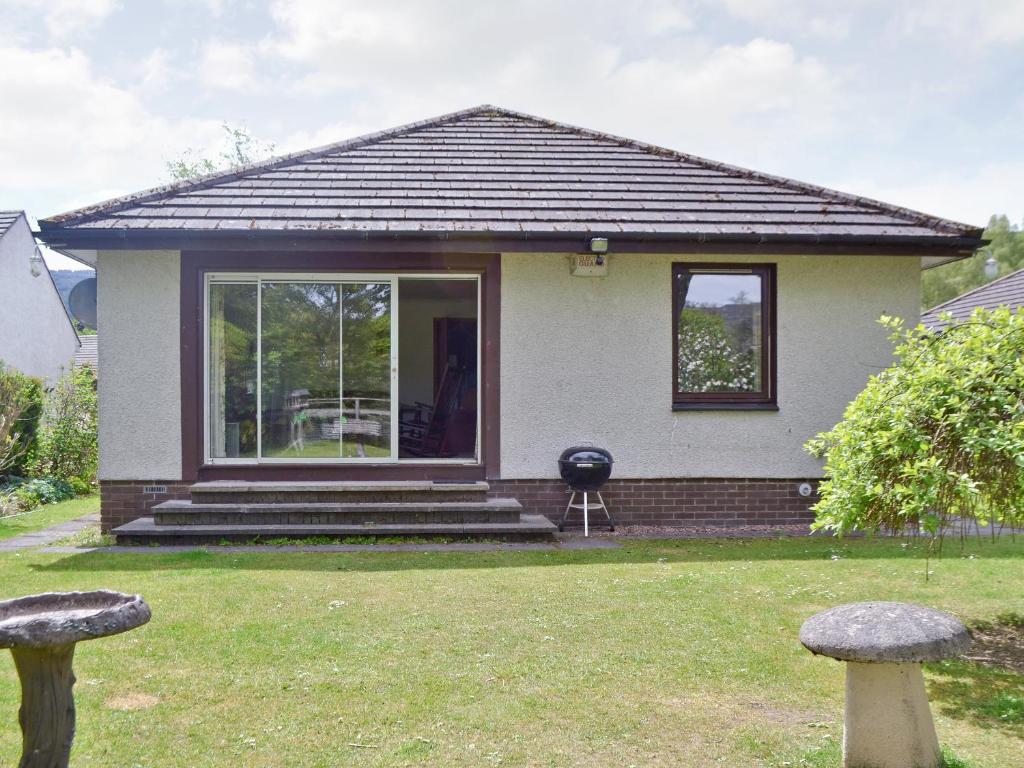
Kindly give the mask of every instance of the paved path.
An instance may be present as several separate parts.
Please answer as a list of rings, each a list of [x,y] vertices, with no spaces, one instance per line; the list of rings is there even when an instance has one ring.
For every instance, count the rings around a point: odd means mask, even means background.
[[[91,513],[82,517],[55,525],[47,528],[13,537],[5,540],[0,540],[0,553],[20,550],[47,545],[75,534],[99,522],[99,513]]]

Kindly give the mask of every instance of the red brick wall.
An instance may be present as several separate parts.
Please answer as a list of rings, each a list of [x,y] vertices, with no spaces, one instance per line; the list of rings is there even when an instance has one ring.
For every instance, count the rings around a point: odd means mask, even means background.
[[[155,480],[152,481],[100,481],[101,511],[101,527],[104,532],[118,526],[149,514],[149,509],[155,504],[171,499],[188,499],[190,484],[179,481]],[[168,493],[158,494],[142,492],[146,486],[166,486]]]
[[[791,524],[809,522],[814,516],[807,510],[817,497],[800,497],[796,487],[804,480],[730,479],[709,479],[612,479],[602,490],[602,494],[617,522],[624,525],[710,526]],[[104,531],[148,514],[153,505],[169,499],[188,499],[190,484],[179,481],[156,480],[152,481],[101,481],[101,523]],[[559,521],[569,497],[561,480],[545,479],[541,480],[490,480],[490,496],[518,498],[526,512],[543,514],[555,521]],[[143,493],[144,486],[165,485],[168,493],[161,494]],[[581,520],[578,510],[569,522]],[[600,520],[600,511],[593,519]]]
[[[796,487],[805,480],[743,479],[612,479],[600,491],[617,523],[625,525],[709,526],[793,524],[810,522],[814,516],[807,509],[816,501],[816,494],[806,498],[799,495]],[[570,499],[565,486],[560,480],[491,480],[491,496],[517,498],[527,512],[543,514],[557,523]],[[575,510],[569,521],[581,521],[581,512]],[[590,520],[601,520],[604,514],[599,511]]]

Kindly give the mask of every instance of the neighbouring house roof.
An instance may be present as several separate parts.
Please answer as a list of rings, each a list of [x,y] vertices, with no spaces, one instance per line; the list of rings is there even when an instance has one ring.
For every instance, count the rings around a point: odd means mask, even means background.
[[[98,335],[80,335],[79,338],[80,345],[74,359],[74,366],[90,365],[98,376]]]
[[[639,142],[490,106],[483,106],[235,169],[126,196],[39,221],[42,237],[57,247],[126,247],[146,241],[171,246],[183,242],[215,242],[218,237],[278,237],[360,238],[477,239],[493,244],[515,240],[550,244],[571,239],[567,250],[580,250],[580,238],[607,236],[616,242],[689,241],[776,242],[934,246],[969,251],[981,244],[982,229],[872,200],[724,164]]]
[[[975,308],[994,309],[1004,305],[1012,309],[1024,307],[1024,268],[994,280],[984,285],[964,293],[932,308],[922,314],[921,321],[926,327],[935,330],[941,330],[948,324],[940,316],[946,313],[951,315],[954,322],[968,319]]]
[[[18,218],[23,215],[23,211],[4,211],[0,210],[0,237],[2,237]]]

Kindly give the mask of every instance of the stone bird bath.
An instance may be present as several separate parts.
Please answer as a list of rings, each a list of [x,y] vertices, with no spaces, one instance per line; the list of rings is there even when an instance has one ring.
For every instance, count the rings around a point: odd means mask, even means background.
[[[799,637],[803,645],[812,652],[846,662],[846,703],[843,750],[844,768],[940,768],[942,757],[928,702],[921,663],[956,656],[970,646],[971,639],[968,630],[959,620],[948,614],[918,605],[892,602],[863,602],[835,607],[813,616],[802,625]]]
[[[72,689],[75,679],[71,666],[76,642],[125,632],[148,622],[151,616],[150,609],[140,596],[100,590],[91,592],[47,593],[0,602],[0,648],[11,649],[22,690],[22,700],[19,716],[23,737],[23,749],[19,768],[67,768],[75,730],[75,710]]]

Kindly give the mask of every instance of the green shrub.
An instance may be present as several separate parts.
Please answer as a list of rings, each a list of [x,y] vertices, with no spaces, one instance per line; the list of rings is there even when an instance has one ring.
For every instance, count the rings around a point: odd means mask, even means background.
[[[64,480],[52,478],[34,478],[21,483],[14,488],[13,495],[17,501],[20,508],[24,511],[41,505],[55,503],[74,498],[75,492],[71,484]]]
[[[76,496],[85,496],[93,493],[95,490],[94,484],[85,479],[78,477],[72,477],[68,481]]]
[[[23,475],[36,449],[39,425],[43,409],[43,385],[40,379],[25,375],[15,369],[6,366],[0,360],[0,475]]]
[[[937,334],[920,326],[906,331],[899,320],[882,317],[882,323],[892,331],[896,364],[870,379],[866,387],[847,408],[842,422],[809,442],[806,448],[815,456],[824,457],[826,479],[821,485],[815,526],[842,533],[854,530],[922,531],[936,537],[956,522],[1002,525],[1024,525],[1024,311],[977,310],[970,319]]]
[[[82,366],[74,369],[63,377],[47,396],[44,417],[35,458],[31,465],[31,473],[38,477],[53,477],[67,480],[77,477],[91,484],[95,479],[98,460],[97,423],[97,400],[95,376],[90,366]]]

